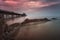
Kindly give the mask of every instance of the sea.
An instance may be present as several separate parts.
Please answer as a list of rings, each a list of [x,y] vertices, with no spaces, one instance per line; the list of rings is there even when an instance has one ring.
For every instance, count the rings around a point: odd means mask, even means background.
[[[28,23],[25,25],[21,26],[21,27],[18,32],[17,37],[16,35],[17,40],[22,40],[20,39],[25,40],[60,40],[60,19],[54,20],[51,19],[51,21],[43,22],[44,23],[40,22],[42,23],[38,22],[37,23],[33,22],[29,24]]]

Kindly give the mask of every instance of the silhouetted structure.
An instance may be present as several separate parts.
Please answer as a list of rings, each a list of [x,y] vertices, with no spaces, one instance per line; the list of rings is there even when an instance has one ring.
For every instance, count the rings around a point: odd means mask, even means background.
[[[24,12],[21,16],[27,16]]]
[[[14,15],[22,15],[17,13],[7,11],[1,10],[0,11],[0,15],[2,13],[3,14]]]
[[[0,40],[10,40],[8,34],[9,31],[8,30],[9,27],[5,24],[5,20],[12,19],[20,17],[25,17],[27,15],[25,13],[21,14],[16,13],[7,11],[1,10],[0,11]]]
[[[1,17],[6,19],[10,18],[14,19],[13,18],[19,17],[23,17],[27,15],[25,13],[21,14],[12,12],[1,10],[0,11],[0,19]]]

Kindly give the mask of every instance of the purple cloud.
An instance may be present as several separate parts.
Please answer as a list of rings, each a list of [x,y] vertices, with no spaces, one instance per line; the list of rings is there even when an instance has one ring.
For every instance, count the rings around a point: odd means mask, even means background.
[[[0,9],[8,10],[15,11],[19,11],[28,9],[28,10],[32,8],[32,9],[35,8],[40,8],[49,6],[57,4],[60,4],[59,0],[54,0],[56,1],[52,0],[0,0]],[[50,2],[47,2],[48,1]]]

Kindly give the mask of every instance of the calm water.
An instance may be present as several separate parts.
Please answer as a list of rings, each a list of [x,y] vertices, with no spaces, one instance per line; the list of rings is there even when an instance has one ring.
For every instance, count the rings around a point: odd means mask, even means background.
[[[11,25],[15,23],[21,23],[27,18],[23,17],[19,17],[21,18],[17,18],[9,20],[6,21],[6,24]]]
[[[22,26],[24,27],[20,28],[20,30],[17,36],[18,39],[22,39],[31,40],[39,40],[37,39],[44,40],[60,40],[60,20],[54,20],[44,23],[39,24],[41,23],[36,23],[36,24],[34,23],[30,24],[32,23]]]
[[[60,40],[60,20],[51,20],[53,21],[43,22],[30,23],[23,25],[18,32],[17,36],[16,37],[17,40],[22,40],[20,39],[25,40],[40,40],[38,39],[43,40]],[[6,23],[12,24],[11,23],[21,22],[25,21],[23,19],[26,19],[24,17],[21,19],[18,18],[14,20],[11,21],[11,20]],[[16,20],[18,19],[18,21]]]

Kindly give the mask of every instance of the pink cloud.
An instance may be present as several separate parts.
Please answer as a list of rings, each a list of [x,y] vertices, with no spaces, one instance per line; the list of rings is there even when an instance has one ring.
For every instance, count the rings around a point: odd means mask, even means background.
[[[53,5],[60,3],[60,2],[48,2],[50,3],[45,2],[35,1],[31,1],[29,2],[25,2],[23,6],[27,8],[40,8]]]
[[[44,7],[54,5],[60,3],[58,2],[45,2],[39,1],[35,1],[23,0],[5,0],[5,2],[4,0],[5,4],[12,6],[15,6],[13,7],[18,6],[20,7],[21,6],[24,8],[37,8],[41,7],[39,8]]]
[[[8,1],[4,1],[5,3],[9,5],[14,6],[18,4],[18,2],[14,1],[10,1],[12,0]]]
[[[40,8],[49,6],[57,4],[59,4],[60,2],[47,2],[39,1],[35,1],[23,0],[8,0],[2,1],[0,0],[0,5],[3,5],[1,6],[3,7],[0,6],[0,9],[5,9],[10,10],[14,10],[18,11],[23,10],[29,10],[35,8]]]

